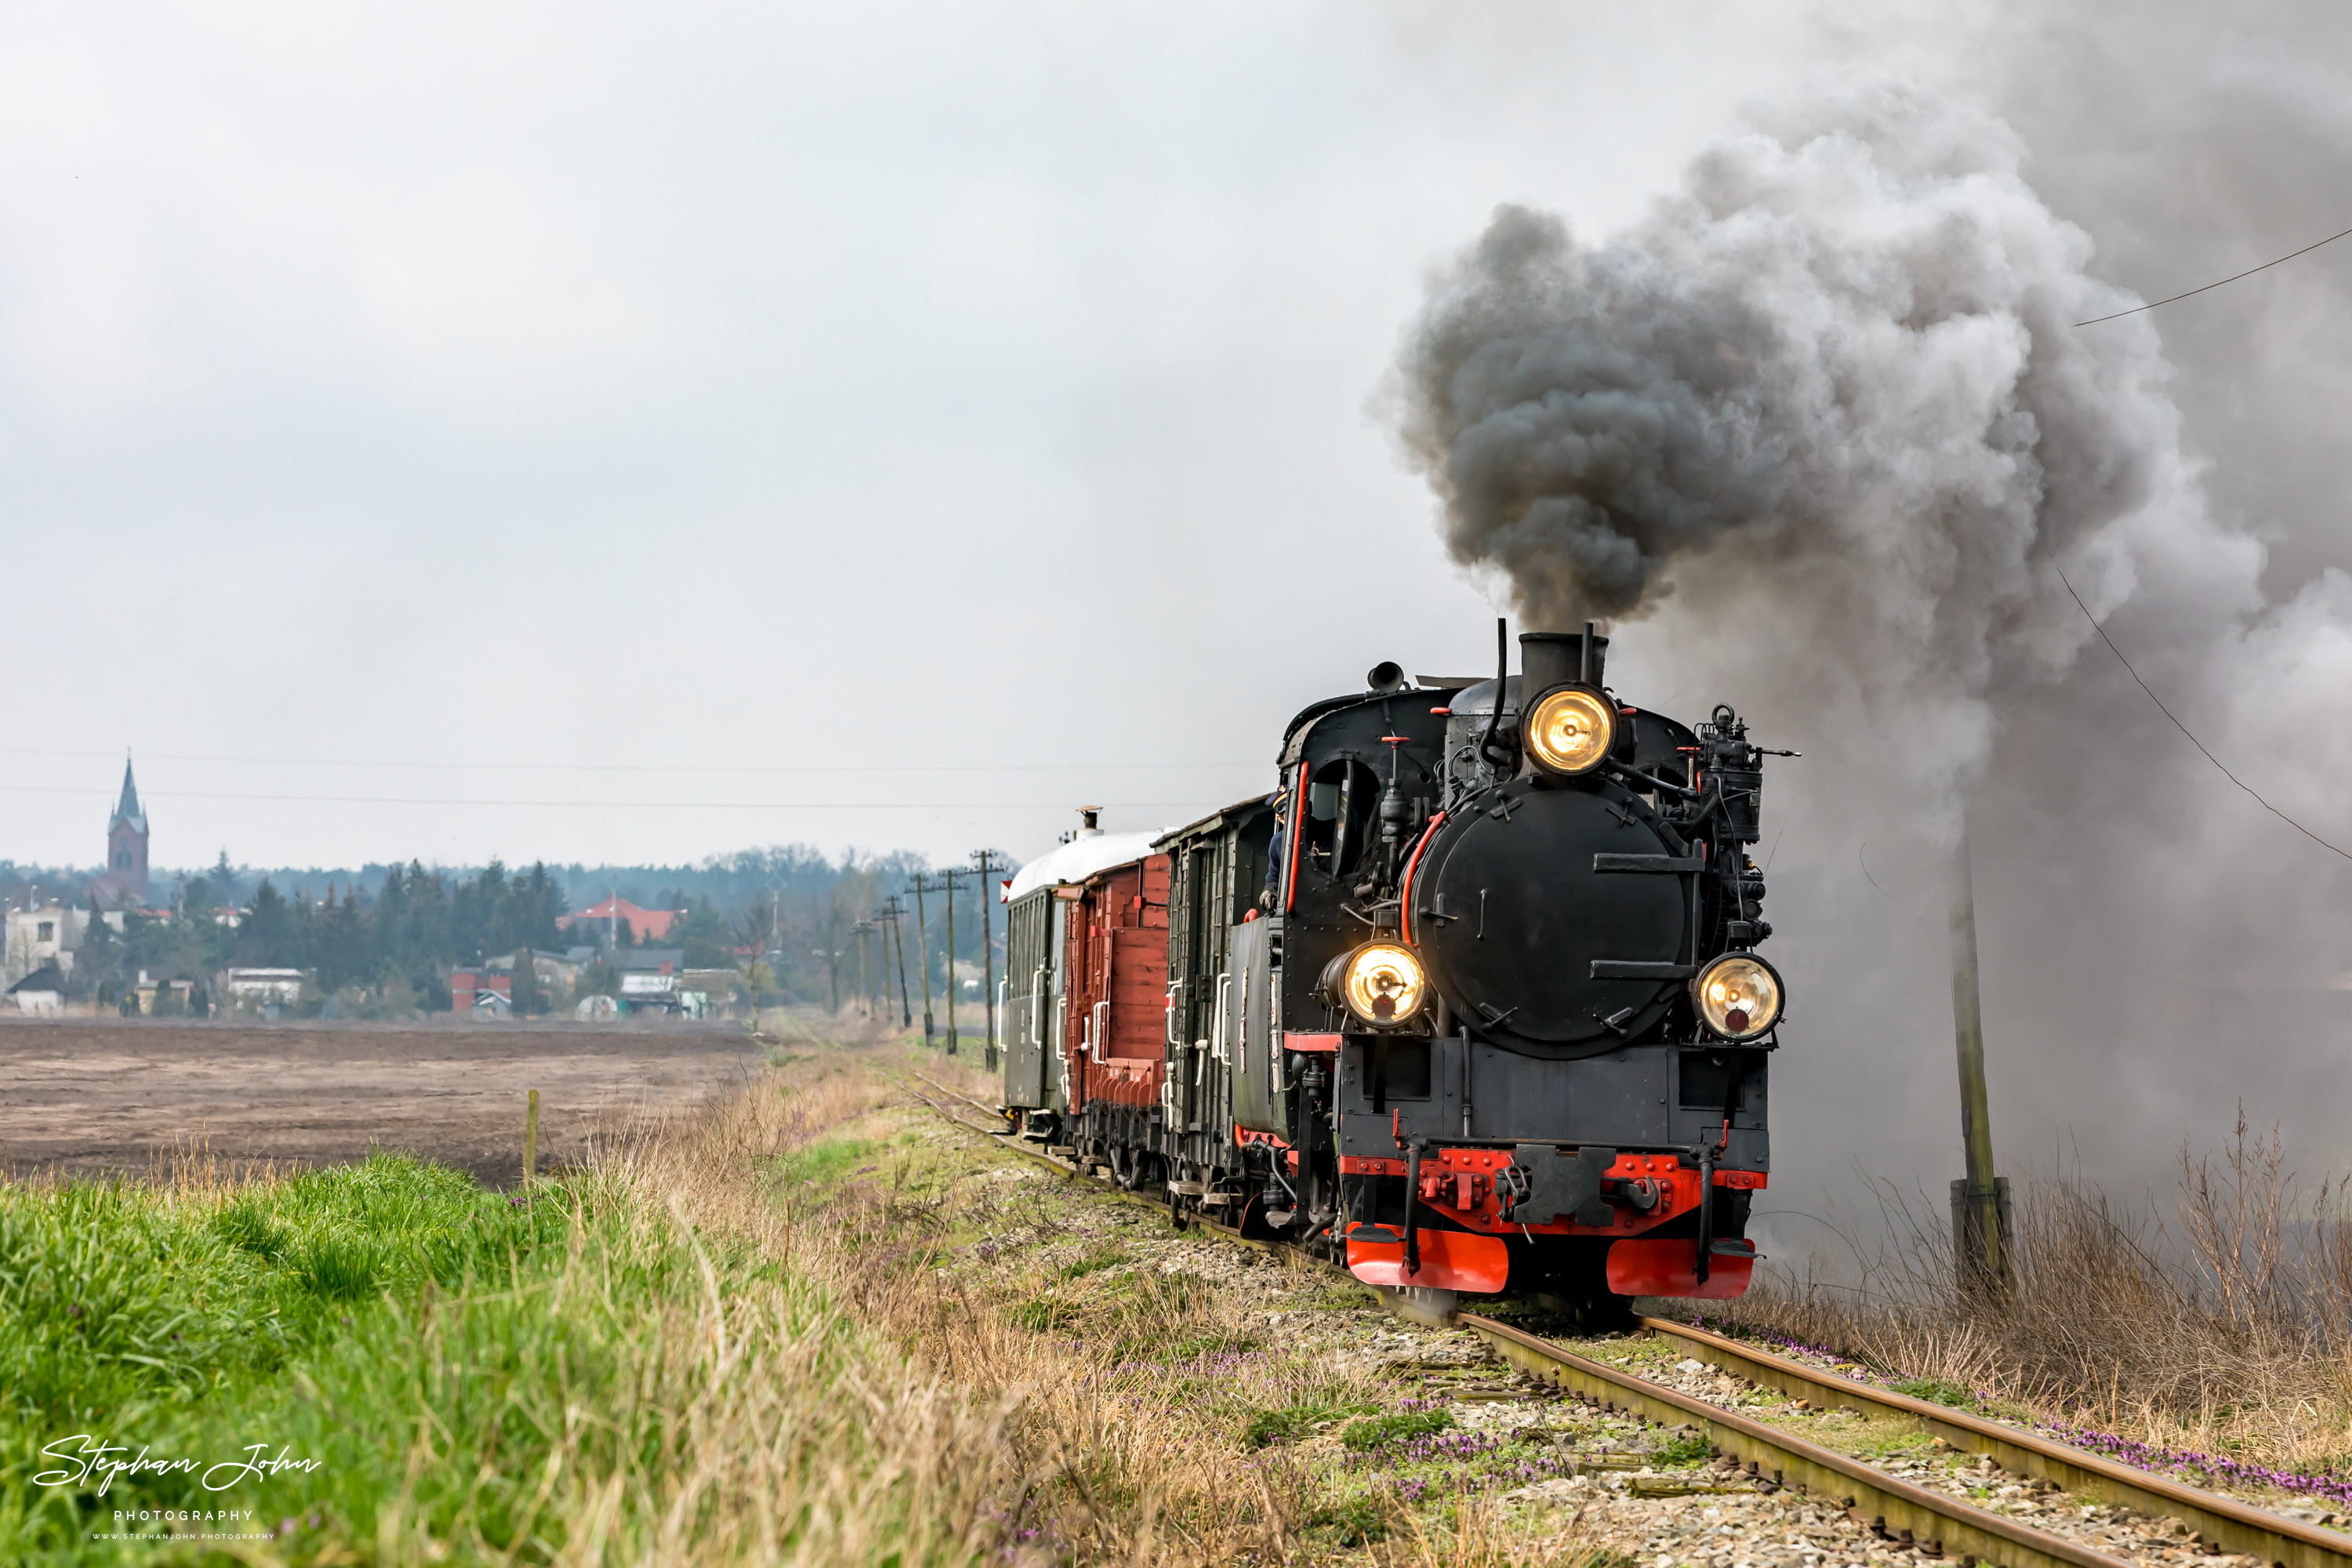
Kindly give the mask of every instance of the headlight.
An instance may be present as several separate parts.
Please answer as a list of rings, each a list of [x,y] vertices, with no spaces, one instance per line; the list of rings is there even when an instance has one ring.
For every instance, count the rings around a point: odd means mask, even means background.
[[[1784,994],[1780,978],[1769,963],[1748,952],[1725,953],[1704,967],[1691,983],[1693,999],[1702,1022],[1713,1033],[1727,1039],[1744,1040],[1761,1035],[1777,1022],[1782,1010]]]
[[[1614,738],[1616,716],[1607,700],[1588,688],[1559,688],[1538,699],[1523,729],[1525,742],[1540,764],[1554,773],[1573,775],[1591,772],[1607,756]]]
[[[1381,1026],[1402,1023],[1420,1011],[1425,994],[1425,974],[1420,960],[1409,948],[1388,942],[1373,942],[1340,957],[1327,973],[1326,990],[1364,1022]]]

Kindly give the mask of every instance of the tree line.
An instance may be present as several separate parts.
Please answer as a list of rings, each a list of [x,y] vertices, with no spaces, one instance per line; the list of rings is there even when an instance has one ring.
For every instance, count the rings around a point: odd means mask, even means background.
[[[449,970],[528,949],[543,953],[604,944],[611,933],[601,921],[566,931],[558,919],[614,893],[646,909],[683,911],[657,945],[680,951],[684,968],[742,970],[745,988],[764,1002],[845,1007],[866,996],[895,1000],[900,984],[899,957],[879,924],[859,931],[929,865],[913,853],[830,858],[794,845],[714,857],[697,867],[531,867],[516,872],[497,861],[472,872],[408,864],[329,874],[232,868],[226,855],[205,871],[155,879],[170,919],[125,910],[120,936],[93,921],[69,981],[77,995],[121,996],[142,969],[158,977],[203,981],[231,966],[302,969],[322,993],[360,993],[387,1011],[446,1009]],[[908,897],[897,933],[905,948],[905,984],[919,1013],[926,977],[942,1008],[952,984],[952,962],[980,964],[982,910],[989,910],[992,966],[1002,973],[1003,920],[985,889],[966,879],[958,888],[953,953],[947,952],[948,913],[936,893],[926,901],[921,931]],[[3,867],[25,887],[66,888],[73,874]],[[620,931],[622,945],[647,945],[646,932]],[[612,974],[601,973],[593,988],[612,989]]]

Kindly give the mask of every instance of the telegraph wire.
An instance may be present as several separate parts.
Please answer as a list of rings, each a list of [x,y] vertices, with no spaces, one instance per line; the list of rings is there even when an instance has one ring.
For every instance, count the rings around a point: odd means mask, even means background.
[[[801,802],[580,800],[296,795],[142,789],[142,795],[160,800],[216,800],[282,803],[436,806],[688,810],[709,809],[787,812],[814,810],[993,811],[1067,810],[1067,802],[910,802],[828,801]],[[100,799],[115,792],[87,787],[0,784],[0,792],[68,795]],[[1104,802],[1104,809],[1159,810],[1196,809],[1209,803],[1199,800]]]
[[[271,758],[193,753],[142,752],[144,760],[263,765],[474,771],[552,772],[784,773],[879,773],[1121,772],[1263,767],[1264,762],[1184,762],[1148,763],[987,764],[650,764],[489,763]],[[112,759],[114,752],[0,747],[0,755]]]
[[[2309,838],[2344,858],[2352,861],[2352,853],[2328,841],[2275,806],[2223,764],[2180,721],[2144,680],[2075,592],[2061,568],[2057,569],[2061,581],[2098,635],[2159,710],[2226,778],[2267,810]]]
[[[2352,229],[2347,229],[2300,249],[2231,276],[2168,298],[2073,324],[2078,328],[2149,310],[2218,288],[2297,258],[2352,234]]]

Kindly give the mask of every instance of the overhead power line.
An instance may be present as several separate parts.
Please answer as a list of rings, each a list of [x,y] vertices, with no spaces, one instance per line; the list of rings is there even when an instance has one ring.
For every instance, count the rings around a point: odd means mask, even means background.
[[[283,803],[438,806],[690,810],[709,809],[788,812],[817,810],[946,811],[1068,810],[1067,802],[740,801],[658,801],[336,795],[168,790],[142,790],[142,795],[152,799],[211,800]],[[1160,810],[1192,809],[1217,805],[1225,796],[1179,801],[1106,803],[1106,809]],[[0,792],[66,795],[92,798],[110,797],[114,791],[79,786],[0,785]]]
[[[1178,770],[1264,768],[1269,765],[1264,759],[1252,762],[1180,762],[1140,763],[1104,763],[1089,762],[1036,764],[662,764],[551,763],[272,758],[209,754],[141,752],[138,760],[287,766],[569,773],[583,772],[673,773],[933,773],[1174,771]],[[114,759],[117,752],[0,747],[0,755]]]
[[[2297,258],[2352,234],[2352,229],[2347,229],[2300,249],[2231,276],[2161,300],[2073,324],[2078,328],[2143,312],[2218,288]]]
[[[2204,745],[2154,692],[2085,605],[2060,569],[2061,581],[2098,635],[2159,710],[2224,776],[2264,808],[2305,836],[2340,857],[2352,860],[2352,853],[2328,841],[2270,803],[2263,795],[2243,782]]]

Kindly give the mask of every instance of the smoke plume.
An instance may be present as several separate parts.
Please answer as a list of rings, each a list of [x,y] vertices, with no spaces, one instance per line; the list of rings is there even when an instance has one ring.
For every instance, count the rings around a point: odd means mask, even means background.
[[[1672,195],[1624,233],[1592,244],[1551,214],[1508,205],[1432,284],[1402,352],[1393,396],[1404,451],[1434,488],[1454,559],[1501,580],[1528,626],[1618,622],[1612,675],[1629,698],[1673,711],[1730,698],[1771,743],[1805,750],[1768,785],[1768,822],[1777,956],[1791,975],[1790,1042],[1776,1078],[1783,1146],[1818,1180],[1856,1157],[1884,1173],[1957,1173],[1943,920],[1946,868],[1965,799],[1976,838],[1997,1131],[2015,1156],[2061,1139],[2112,1174],[2160,1179],[2162,1152],[2255,1085],[2254,1116],[2326,1125],[2297,1089],[2341,1053],[2344,955],[2332,937],[2346,868],[2233,790],[2129,680],[2089,623],[2098,616],[2173,710],[2284,808],[2341,836],[2352,829],[2326,782],[2352,763],[2336,711],[2352,662],[2352,583],[2330,569],[2266,599],[2263,542],[2217,513],[2189,446],[2155,315],[2075,326],[2138,301],[2093,277],[2094,243],[2026,181],[2024,141],[2002,121],[1916,90],[1882,87],[1757,121],[1704,149]]]

